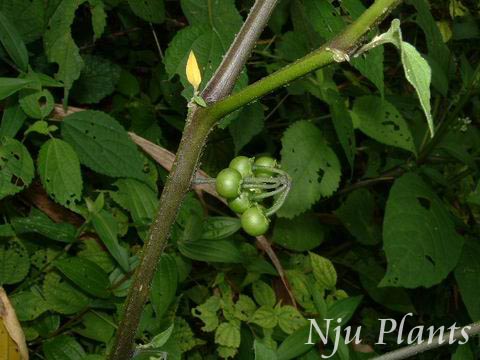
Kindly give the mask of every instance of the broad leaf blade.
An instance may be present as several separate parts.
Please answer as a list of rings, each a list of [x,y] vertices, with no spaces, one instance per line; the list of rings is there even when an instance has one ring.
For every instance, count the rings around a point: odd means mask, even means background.
[[[25,45],[20,35],[15,27],[10,20],[6,17],[4,13],[0,11],[0,40],[5,49],[16,65],[23,72],[27,71],[28,67],[28,53]]]

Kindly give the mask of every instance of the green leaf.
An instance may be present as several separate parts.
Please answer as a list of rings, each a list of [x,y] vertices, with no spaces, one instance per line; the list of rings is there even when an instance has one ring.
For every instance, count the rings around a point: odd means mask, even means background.
[[[337,274],[335,269],[331,261],[326,258],[321,256],[314,253],[309,253],[313,274],[318,283],[325,289],[332,289],[335,287],[337,280]]]
[[[50,139],[41,146],[38,158],[38,170],[42,184],[50,196],[57,202],[67,207],[77,201],[81,200],[82,188],[82,179],[79,160],[75,152],[71,146],[63,140],[57,139]]]
[[[88,0],[91,6],[90,8],[92,17],[92,26],[94,34],[94,41],[100,38],[104,32],[105,28],[107,24],[107,15],[105,11],[105,6],[103,0]]]
[[[287,334],[291,334],[305,325],[306,325],[306,321],[300,312],[294,307],[289,305],[285,305],[275,309],[277,315],[279,327]]]
[[[235,148],[235,153],[238,154],[243,148],[246,145],[257,135],[261,132],[264,126],[264,113],[262,105],[257,102],[244,107],[241,111],[238,117],[232,120],[232,121],[228,127],[228,129],[233,139]]]
[[[273,238],[275,243],[289,250],[301,252],[315,248],[323,242],[325,237],[325,228],[318,220],[318,218],[310,214],[306,214],[292,219],[286,219],[280,218],[276,220],[274,229]]]
[[[78,256],[86,258],[95,263],[102,268],[105,272],[110,273],[114,269],[115,265],[114,261],[110,254],[103,249],[102,245],[97,242],[96,239],[85,239],[81,242],[84,248],[77,253]]]
[[[383,226],[383,242],[388,264],[386,276],[381,281],[380,286],[400,286],[408,288],[413,288],[422,286],[427,287],[433,286],[443,280],[458,262],[464,240],[455,230],[451,216],[445,208],[443,203],[424,181],[417,174],[407,173],[395,181],[387,201]]]
[[[233,0],[182,0],[181,3],[183,11],[187,18],[190,26],[177,32],[166,51],[165,56],[165,69],[169,76],[179,75],[181,82],[186,90],[182,93],[188,101],[192,96],[193,91],[187,80],[185,71],[188,56],[190,51],[194,52],[200,67],[203,81],[201,85],[206,86],[206,80],[210,79],[217,68],[242,24],[242,19],[236,8]],[[239,80],[241,84],[246,84],[246,75],[242,74]]]
[[[316,32],[320,34],[325,40],[330,40],[344,29],[347,25],[343,19],[340,9],[335,7],[330,1],[306,0],[305,5],[306,13],[312,24]],[[384,84],[383,67],[383,49],[376,49],[367,54],[366,58],[355,58],[351,60],[351,65],[357,69],[367,78],[383,93]],[[350,14],[353,19],[358,17],[363,11]],[[344,6],[344,11],[349,12]]]
[[[235,348],[239,348],[241,338],[240,333],[240,322],[228,321],[230,322],[225,322],[219,325],[215,333],[215,343],[223,346]]]
[[[27,117],[25,113],[22,110],[18,103],[11,101],[13,102],[8,103],[4,109],[0,126],[0,141],[5,137],[14,138],[22,126]]]
[[[275,293],[271,287],[264,282],[259,280],[259,281],[254,282],[252,286],[253,294],[255,300],[260,306],[264,306],[273,307],[276,303],[276,298]]]
[[[411,133],[405,120],[399,111],[390,103],[386,100],[375,96],[364,96],[356,99],[351,113],[356,127],[366,134],[379,142],[404,149],[412,152],[416,155],[416,150]]]
[[[90,260],[80,257],[70,257],[61,260],[57,260],[54,264],[60,272],[85,292],[91,295],[102,298],[109,298],[109,293],[108,288],[110,284],[107,273],[100,267]]]
[[[234,234],[241,228],[241,224],[239,219],[234,217],[210,216],[205,221],[203,225],[203,232],[200,239],[207,240],[217,240],[226,238]]]
[[[401,52],[401,56],[406,78],[415,89],[421,105],[427,120],[432,138],[434,134],[434,125],[431,110],[430,100],[431,96],[430,90],[431,78],[431,69],[427,61],[422,56],[414,46],[406,42],[402,42]]]
[[[341,299],[332,304],[328,309],[328,317],[334,319],[340,319],[343,320],[339,323],[335,323],[335,326],[343,326],[347,324],[360,304],[363,298],[362,296],[357,296]]]
[[[255,339],[254,344],[254,348],[255,360],[277,360],[277,356],[276,352],[272,349],[268,347],[257,339]]]
[[[375,206],[373,195],[366,189],[358,189],[350,194],[342,205],[335,212],[349,232],[355,237],[357,241],[365,245],[373,245],[377,243],[381,240],[381,230],[379,224],[376,223],[374,218]]]
[[[128,0],[130,7],[135,15],[148,22],[160,24],[165,20],[165,6],[163,0],[144,0],[140,1],[136,0]]]
[[[18,240],[13,239],[7,242],[3,242],[0,246],[0,286],[6,284],[14,284],[23,280],[28,274],[30,267],[30,263],[28,253],[23,244]]]
[[[84,315],[82,319],[81,325],[73,328],[74,331],[84,337],[105,343],[106,345],[110,340],[114,333],[115,329],[113,325],[114,321],[111,316],[106,313],[100,312],[94,311],[96,312],[89,312]]]
[[[10,138],[5,138],[0,144],[0,199],[10,195],[16,194],[28,186],[32,180],[34,175],[34,169],[33,162],[28,151],[24,145],[18,141]]]
[[[79,104],[91,104],[98,103],[107,96],[112,94],[120,77],[121,68],[117,65],[106,59],[98,56],[90,55],[84,57],[84,66],[79,78],[74,84],[71,90],[71,95]]]
[[[192,315],[200,320],[206,325],[200,329],[206,332],[210,332],[216,329],[219,325],[219,321],[217,313],[220,309],[221,299],[217,296],[214,295],[209,298],[202,304],[192,309]]]
[[[61,314],[73,314],[82,310],[88,306],[90,301],[89,298],[80,291],[76,289],[67,282],[61,278],[61,276],[54,272],[49,272],[45,277],[43,285],[43,294],[48,305],[48,308]]]
[[[0,3],[0,11],[13,23],[25,43],[29,43],[40,38],[43,34],[45,30],[46,20],[48,17],[46,13],[46,3],[42,0],[2,0]]]
[[[36,233],[47,238],[57,241],[67,243],[71,243],[75,241],[77,232],[76,227],[68,223],[56,223],[50,219],[47,215],[33,207],[28,217],[17,217],[12,219],[11,223],[17,234],[32,233]]]
[[[33,84],[33,81],[29,79],[16,78],[12,78],[0,77],[0,100],[2,100],[26,87]]]
[[[16,28],[8,17],[4,13],[0,11],[0,41],[9,55],[16,65],[21,71],[26,72],[28,68],[28,53],[25,45],[21,37]]]
[[[301,328],[290,335],[281,343],[277,350],[278,360],[285,360],[296,359],[303,354],[310,350],[314,345],[304,344],[307,342],[309,334],[310,326],[308,325]]]
[[[34,90],[21,90],[19,100],[20,105],[25,113],[30,117],[36,119],[43,119],[49,115],[53,110],[55,103],[52,94],[46,88],[40,91]]]
[[[339,160],[334,152],[328,145],[321,131],[312,124],[306,121],[299,121],[288,128],[285,132],[282,139],[282,149],[281,153],[282,157],[282,168],[292,177],[292,188],[282,208],[278,212],[278,216],[291,218],[307,210],[323,196],[331,196],[338,187],[340,180],[341,172]]]
[[[59,3],[55,11],[49,21],[49,25],[43,37],[45,50],[48,60],[58,64],[58,71],[55,75],[56,79],[60,80],[64,83],[65,91],[65,97],[68,98],[68,93],[72,86],[74,81],[78,79],[83,66],[83,61],[80,55],[79,50],[72,37],[71,32],[71,26],[74,20],[76,9],[86,0],[64,0]]]
[[[85,351],[77,341],[72,337],[65,335],[61,335],[49,340],[45,341],[42,347],[46,360],[84,360],[86,355]]]
[[[262,306],[257,309],[250,320],[250,322],[254,323],[265,329],[273,329],[278,323],[278,321],[275,310],[269,306]]]
[[[144,180],[145,176],[143,172],[143,160],[134,143],[132,142],[124,128],[114,119],[108,115],[102,112],[88,110],[75,113],[66,117],[61,125],[61,132],[63,137],[73,148],[77,154],[81,163],[87,166],[98,173],[113,177],[132,177],[140,180]]]
[[[158,202],[157,195],[150,187],[143,183],[133,179],[119,179],[113,184],[118,187],[118,191],[110,193],[115,202],[116,202],[123,208],[129,211],[135,224],[142,225],[149,224],[155,213],[158,206]]]
[[[243,263],[243,258],[241,253],[235,244],[230,239],[218,240],[209,240],[200,239],[200,240],[178,242],[179,251],[188,258],[195,260],[209,262],[239,263]]]
[[[354,130],[353,121],[344,99],[337,93],[333,93],[335,94],[329,102],[330,111],[332,116],[332,120],[340,143],[351,168],[353,169],[356,149],[356,140]]]
[[[12,305],[14,306],[17,317],[20,321],[31,321],[37,318],[41,315],[48,310],[48,306],[44,299],[40,295],[37,291],[22,291],[14,294],[11,298]]]
[[[475,358],[474,354],[473,354],[470,346],[467,342],[467,344],[461,345],[458,346],[455,352],[451,358],[451,360],[474,360]]]
[[[152,286],[150,294],[150,299],[157,318],[162,319],[171,304],[175,298],[178,282],[178,276],[177,265],[174,257],[167,254],[163,254],[160,260],[152,282]]]
[[[58,129],[58,127],[54,125],[48,125],[48,122],[44,120],[38,120],[28,127],[28,129],[24,132],[24,136],[26,136],[31,133],[37,133],[43,135],[50,135],[50,134]]]
[[[455,270],[455,277],[458,284],[463,301],[472,320],[476,321],[480,320],[480,304],[478,300],[480,296],[480,264],[478,260],[480,255],[480,247],[477,242],[470,240],[465,242],[458,264]]]
[[[92,214],[92,223],[101,240],[114,259],[118,262],[122,269],[127,273],[130,269],[128,251],[118,243],[118,225],[112,214],[105,210]]]

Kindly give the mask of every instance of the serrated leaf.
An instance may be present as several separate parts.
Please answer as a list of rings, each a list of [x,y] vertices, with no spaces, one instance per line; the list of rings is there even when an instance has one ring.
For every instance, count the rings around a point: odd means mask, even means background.
[[[105,210],[100,211],[92,214],[92,223],[100,238],[113,258],[117,261],[123,270],[127,272],[130,270],[128,251],[118,243],[118,225],[112,214]]]
[[[22,292],[15,293],[10,299],[15,310],[17,316],[20,321],[31,321],[37,318],[41,315],[48,310],[47,304],[37,291],[20,291]]]
[[[219,321],[217,313],[220,309],[220,298],[217,296],[212,296],[207,299],[204,303],[192,309],[192,314],[193,316],[202,320],[205,325],[201,329],[206,332],[210,332],[214,330],[218,327]]]
[[[60,2],[49,21],[49,25],[43,37],[45,51],[49,61],[58,64],[58,71],[55,76],[56,79],[60,80],[64,83],[65,91],[65,97],[68,98],[68,93],[72,86],[74,81],[78,79],[83,66],[83,61],[80,55],[79,50],[72,37],[71,32],[71,26],[75,17],[75,10],[86,0],[65,0]]]
[[[110,284],[108,276],[104,270],[93,262],[87,259],[80,257],[70,257],[64,259],[58,260],[54,263],[55,267],[65,276],[85,292],[91,295],[102,298],[107,298],[109,294],[108,288]]]
[[[61,335],[49,340],[44,342],[42,347],[46,360],[85,360],[86,354],[84,350],[81,346],[73,337],[65,335]]]
[[[6,137],[14,138],[22,126],[27,117],[26,115],[16,101],[15,102],[6,103],[6,107],[4,109],[0,126],[0,141]]]
[[[141,0],[143,1],[135,0],[128,0],[130,7],[135,15],[148,22],[151,22],[159,24],[165,20],[165,6],[163,0]]]
[[[0,77],[0,101],[15,93],[33,84],[33,81],[29,79],[16,78],[12,78]]]
[[[353,123],[350,112],[349,112],[345,103],[345,99],[339,96],[339,92],[335,94],[329,102],[330,111],[332,116],[332,120],[340,143],[351,168],[353,169],[356,149],[356,141]]]
[[[316,280],[323,288],[328,289],[332,289],[335,287],[337,280],[337,274],[332,262],[328,259],[314,253],[310,253],[310,260],[312,268],[313,274]]]
[[[178,274],[176,262],[174,257],[167,254],[163,254],[160,260],[153,278],[150,295],[150,299],[157,318],[161,319],[165,314],[175,297],[178,283]]]
[[[278,322],[279,327],[287,334],[291,334],[305,325],[306,325],[306,320],[298,310],[292,306],[288,305],[277,307],[276,311]]]
[[[240,345],[241,336],[240,335],[240,323],[236,322],[228,321],[230,322],[225,322],[219,325],[215,333],[215,343],[224,346],[234,348],[238,348]]]
[[[78,256],[86,258],[95,263],[102,268],[105,272],[109,273],[113,270],[115,266],[113,258],[109,255],[95,239],[85,239],[81,242],[84,248],[77,253]]]
[[[239,297],[234,306],[235,313],[235,317],[240,320],[243,321],[248,321],[248,319],[252,316],[255,311],[257,307],[253,300],[248,296],[240,293]]]
[[[383,241],[388,265],[386,274],[379,286],[402,286],[408,288],[413,288],[422,286],[429,287],[438,283],[444,279],[457,263],[460,255],[464,240],[456,231],[451,217],[442,202],[430,188],[417,174],[407,173],[395,181],[387,201],[383,226]]]
[[[264,282],[259,280],[259,281],[254,282],[252,286],[253,294],[255,300],[260,306],[264,306],[273,307],[276,303],[276,298],[274,290],[268,285]]]
[[[65,281],[55,272],[49,272],[45,277],[43,285],[43,294],[49,308],[50,309],[61,314],[73,314],[82,310],[87,307],[90,301],[88,297]]]
[[[42,184],[50,196],[57,202],[67,207],[77,201],[81,200],[82,188],[82,180],[79,160],[75,152],[71,146],[63,140],[57,139],[50,139],[41,146],[38,158],[38,170]]]
[[[15,194],[27,187],[33,179],[34,171],[33,162],[28,151],[24,145],[18,141],[10,138],[5,138],[0,144],[0,200],[6,196]]]
[[[91,104],[98,103],[107,96],[112,94],[120,77],[121,68],[117,65],[106,59],[98,56],[90,55],[84,57],[84,66],[78,79],[74,84],[71,90],[71,95],[79,104]]]
[[[463,301],[472,320],[476,321],[480,320],[480,304],[478,300],[480,295],[480,264],[478,260],[480,255],[480,247],[477,242],[471,240],[466,242],[463,248],[461,256],[455,271],[455,278],[458,284]]]
[[[354,120],[355,126],[367,135],[380,142],[389,145],[401,148],[416,154],[416,150],[411,133],[405,120],[400,112],[390,103],[386,100],[375,96],[364,96],[356,99],[351,113]]]
[[[310,214],[307,214],[290,219],[286,219],[280,218],[276,220],[274,229],[273,238],[275,243],[289,250],[297,251],[301,252],[312,249],[320,245],[324,241],[325,235],[325,227],[319,222],[317,217]]]
[[[19,69],[24,72],[28,70],[28,53],[25,45],[21,37],[16,28],[8,17],[4,13],[0,11],[0,41],[11,58]]]
[[[19,101],[20,105],[25,113],[30,117],[36,119],[43,119],[49,115],[53,110],[55,103],[52,94],[47,89],[39,90],[41,91],[33,90],[26,90],[28,89],[20,91]]]
[[[14,284],[23,280],[28,274],[30,267],[30,262],[27,250],[22,243],[18,240],[13,239],[0,245],[0,286],[6,284]]]
[[[335,153],[328,145],[321,131],[312,124],[306,121],[299,121],[287,129],[284,134],[282,140],[281,160],[282,168],[292,177],[292,188],[282,208],[278,211],[278,215],[284,217],[291,218],[307,210],[323,196],[327,197],[332,195],[339,185],[341,173],[340,163]]]
[[[265,329],[272,329],[276,326],[278,322],[277,317],[275,311],[272,307],[268,306],[262,306],[257,309],[250,320],[250,322],[254,323]]]
[[[73,147],[79,158],[81,163],[89,167],[96,172],[113,177],[132,177],[140,180],[144,180],[145,176],[143,172],[143,160],[138,150],[122,126],[113,118],[103,112],[87,110],[75,113],[66,117],[62,123],[61,128],[62,137]]]

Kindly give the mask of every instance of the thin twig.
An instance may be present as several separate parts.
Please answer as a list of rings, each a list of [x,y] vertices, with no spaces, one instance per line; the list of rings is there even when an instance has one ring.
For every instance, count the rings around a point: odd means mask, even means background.
[[[423,342],[419,344],[412,345],[393,351],[374,358],[371,360],[399,360],[409,358],[417,355],[423,352],[437,348],[452,343],[457,340],[463,339],[465,334],[471,337],[480,334],[480,322],[476,322],[466,326],[454,332],[452,338],[449,338],[450,334],[436,337],[431,340],[433,341]]]

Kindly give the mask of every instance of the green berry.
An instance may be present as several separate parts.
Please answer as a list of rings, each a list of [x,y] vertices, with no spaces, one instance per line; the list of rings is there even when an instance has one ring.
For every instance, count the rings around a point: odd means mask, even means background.
[[[253,163],[253,159],[245,156],[237,156],[231,162],[230,161],[229,168],[237,170],[242,176],[243,178],[252,176],[253,174],[252,167]]]
[[[235,212],[235,213],[242,214],[250,207],[252,203],[251,202],[248,193],[242,192],[239,196],[235,198],[228,201],[228,204],[231,210]]]
[[[266,233],[269,227],[269,220],[266,216],[262,208],[256,205],[251,207],[243,213],[241,217],[241,221],[242,227],[246,233],[252,236],[258,236],[262,235]]]
[[[238,171],[234,169],[226,168],[221,171],[217,176],[215,186],[216,184],[216,190],[219,195],[227,199],[232,199],[238,196],[240,192],[242,177]]]
[[[269,167],[273,168],[277,166],[277,160],[269,156],[262,156],[256,159],[255,160],[254,165],[260,167]],[[255,176],[260,177],[270,177],[274,175],[274,173],[273,172],[266,169],[257,168],[254,170]]]

